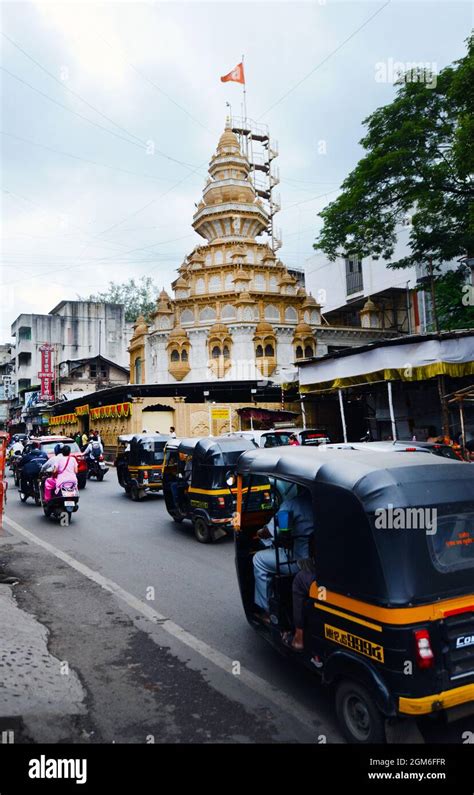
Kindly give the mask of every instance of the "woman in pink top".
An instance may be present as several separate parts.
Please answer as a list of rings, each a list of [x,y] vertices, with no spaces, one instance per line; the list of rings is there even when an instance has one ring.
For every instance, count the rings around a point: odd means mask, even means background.
[[[58,461],[56,466],[53,471],[53,475],[45,480],[44,497],[45,501],[49,501],[53,497],[53,493],[59,490],[59,488],[67,483],[72,484],[77,488],[77,464],[76,460],[71,454],[71,448],[66,444],[62,449],[61,453],[58,457]]]

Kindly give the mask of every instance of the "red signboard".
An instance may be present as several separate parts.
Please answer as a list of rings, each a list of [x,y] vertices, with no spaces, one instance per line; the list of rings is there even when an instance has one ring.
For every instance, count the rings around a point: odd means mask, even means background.
[[[39,347],[41,354],[41,369],[38,375],[40,379],[41,388],[40,391],[40,401],[45,402],[53,400],[53,395],[52,384],[53,378],[52,355],[54,349],[53,345],[45,344]]]

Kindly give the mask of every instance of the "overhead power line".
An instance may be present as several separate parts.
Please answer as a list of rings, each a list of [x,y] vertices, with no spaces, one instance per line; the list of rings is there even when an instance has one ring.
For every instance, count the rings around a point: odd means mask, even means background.
[[[379,14],[392,2],[388,0],[372,14],[356,29],[309,72],[288,90],[266,110],[261,115],[258,120],[262,118],[271,111],[285,99],[304,82],[310,77],[338,52]]]
[[[51,97],[47,94],[21,78],[4,67],[0,65],[0,69],[14,79],[37,93],[49,101],[103,131],[117,138],[137,147],[142,150],[146,148],[147,142],[138,143],[115,132],[92,120]],[[170,161],[178,164],[193,172],[197,169],[192,165],[166,154],[154,146],[153,152]]]

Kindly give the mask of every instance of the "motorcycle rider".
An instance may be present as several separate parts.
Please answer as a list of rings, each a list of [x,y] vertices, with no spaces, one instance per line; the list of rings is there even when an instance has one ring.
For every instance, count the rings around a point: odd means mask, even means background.
[[[20,478],[20,492],[26,494],[28,490],[28,482],[37,477],[43,465],[47,460],[48,457],[46,453],[40,449],[39,443],[33,441],[30,451],[23,456],[22,457],[18,465]]]
[[[103,446],[101,442],[96,436],[91,434],[88,445],[84,451],[84,455],[88,466],[88,470],[92,468],[93,463],[98,461],[101,455],[103,455],[104,450]]]

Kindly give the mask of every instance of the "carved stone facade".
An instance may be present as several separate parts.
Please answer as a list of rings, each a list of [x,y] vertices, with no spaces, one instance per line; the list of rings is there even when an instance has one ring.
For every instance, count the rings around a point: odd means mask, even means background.
[[[315,355],[317,346],[315,333],[321,322],[319,305],[297,282],[267,244],[256,239],[268,229],[269,219],[251,181],[249,160],[241,151],[238,139],[227,125],[209,165],[209,177],[193,218],[193,229],[207,241],[192,251],[178,270],[178,277],[173,283],[174,299],[164,289],[159,296],[150,328],[144,331],[142,318],[137,323],[130,348],[132,384],[138,376],[148,383],[205,382],[220,380],[247,381],[268,378],[278,383],[289,380],[296,372],[294,363],[299,353]],[[302,348],[300,330],[303,324],[305,328]]]

